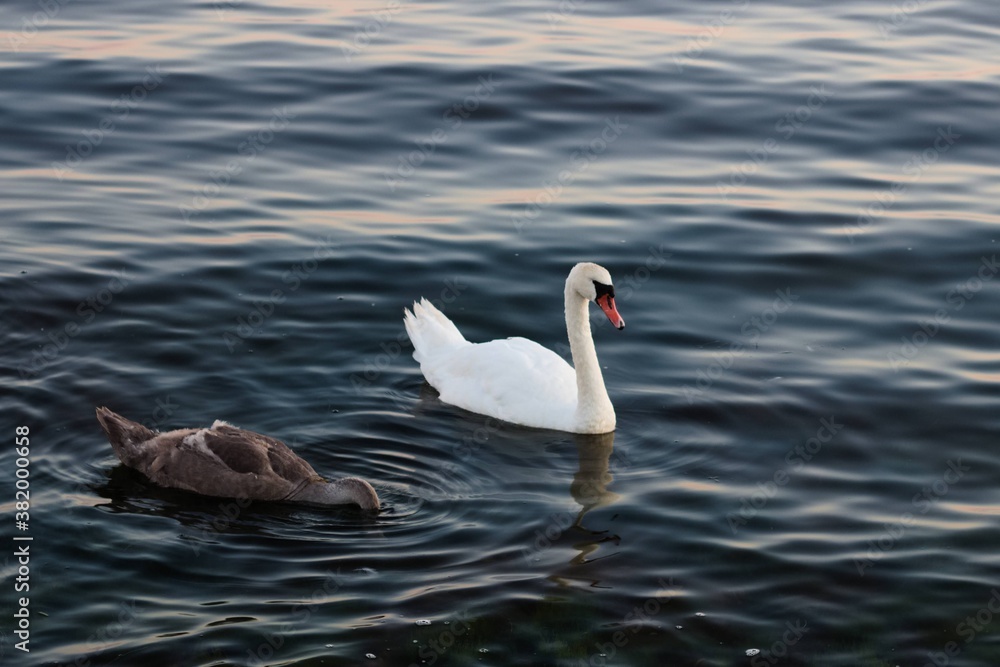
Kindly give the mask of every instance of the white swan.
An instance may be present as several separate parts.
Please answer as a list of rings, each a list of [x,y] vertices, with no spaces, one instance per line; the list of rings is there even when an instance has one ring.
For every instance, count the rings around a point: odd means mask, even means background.
[[[532,341],[522,338],[511,338],[474,344],[467,341],[452,322],[426,299],[414,304],[412,313],[404,308],[404,325],[414,348],[413,355],[428,382],[439,392],[442,401],[471,411],[522,425],[579,433],[598,434],[614,431],[616,424],[615,412],[607,393],[593,342],[588,315],[588,303],[594,300],[617,329],[624,329],[624,321],[616,309],[611,276],[606,269],[594,263],[579,263],[571,271],[565,283],[565,317],[573,363],[572,367],[557,354]]]

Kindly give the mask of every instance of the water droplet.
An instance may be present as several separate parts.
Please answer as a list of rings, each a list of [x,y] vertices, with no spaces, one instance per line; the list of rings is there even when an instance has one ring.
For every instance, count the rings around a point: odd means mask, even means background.
[[[698,617],[705,617],[705,613],[699,612],[698,611],[695,615]]]
[[[417,626],[427,626],[431,625],[431,621],[422,619],[415,622]]]
[[[758,655],[760,652],[760,650],[755,648],[751,648],[746,650],[746,654],[748,657],[752,657]]]
[[[681,625],[676,625],[675,628],[679,630],[684,628],[683,627],[682,625]]]
[[[485,648],[480,648],[478,652],[484,654],[489,652],[489,649]]]
[[[366,658],[371,659],[376,659],[376,655],[372,653],[366,653],[365,656]]]

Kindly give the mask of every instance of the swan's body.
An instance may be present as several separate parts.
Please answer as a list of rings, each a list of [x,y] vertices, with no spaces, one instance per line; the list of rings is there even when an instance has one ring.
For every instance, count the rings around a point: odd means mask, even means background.
[[[161,486],[186,490],[205,495],[256,500],[302,502],[325,505],[355,504],[366,510],[376,510],[380,507],[377,494],[368,482],[358,478],[342,478],[328,482],[318,475],[313,468],[279,440],[238,428],[219,420],[209,428],[176,430],[164,433],[154,432],[103,407],[98,407],[97,418],[122,463],[141,472]]]
[[[600,434],[614,431],[616,423],[615,413],[605,387],[590,329],[588,307],[589,301],[596,301],[617,329],[624,329],[624,321],[616,310],[610,273],[592,262],[575,265],[567,278],[564,296],[567,331],[574,365],[570,365],[554,352],[524,338],[511,338],[476,344],[468,342],[449,319],[426,299],[414,304],[413,311],[404,310],[404,324],[414,348],[414,355],[427,381],[439,392],[442,401],[475,412],[522,425],[580,433]]]

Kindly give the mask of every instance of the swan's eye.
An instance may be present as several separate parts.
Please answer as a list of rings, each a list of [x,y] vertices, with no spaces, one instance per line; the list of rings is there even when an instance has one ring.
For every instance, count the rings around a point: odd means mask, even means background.
[[[593,281],[595,287],[596,293],[596,299],[606,295],[614,299],[615,295],[614,287],[611,285],[604,284],[597,281]]]

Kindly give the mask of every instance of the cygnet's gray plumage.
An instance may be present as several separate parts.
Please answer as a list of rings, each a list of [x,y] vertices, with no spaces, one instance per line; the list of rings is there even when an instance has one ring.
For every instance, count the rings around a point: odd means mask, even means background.
[[[329,482],[320,477],[310,465],[277,439],[235,427],[223,421],[217,421],[209,428],[176,430],[164,433],[155,432],[104,407],[97,407],[97,418],[122,464],[141,472],[157,484],[210,496],[272,501],[288,501],[327,505],[355,504],[365,510],[379,510],[379,498],[368,481],[358,478],[341,478]]]

